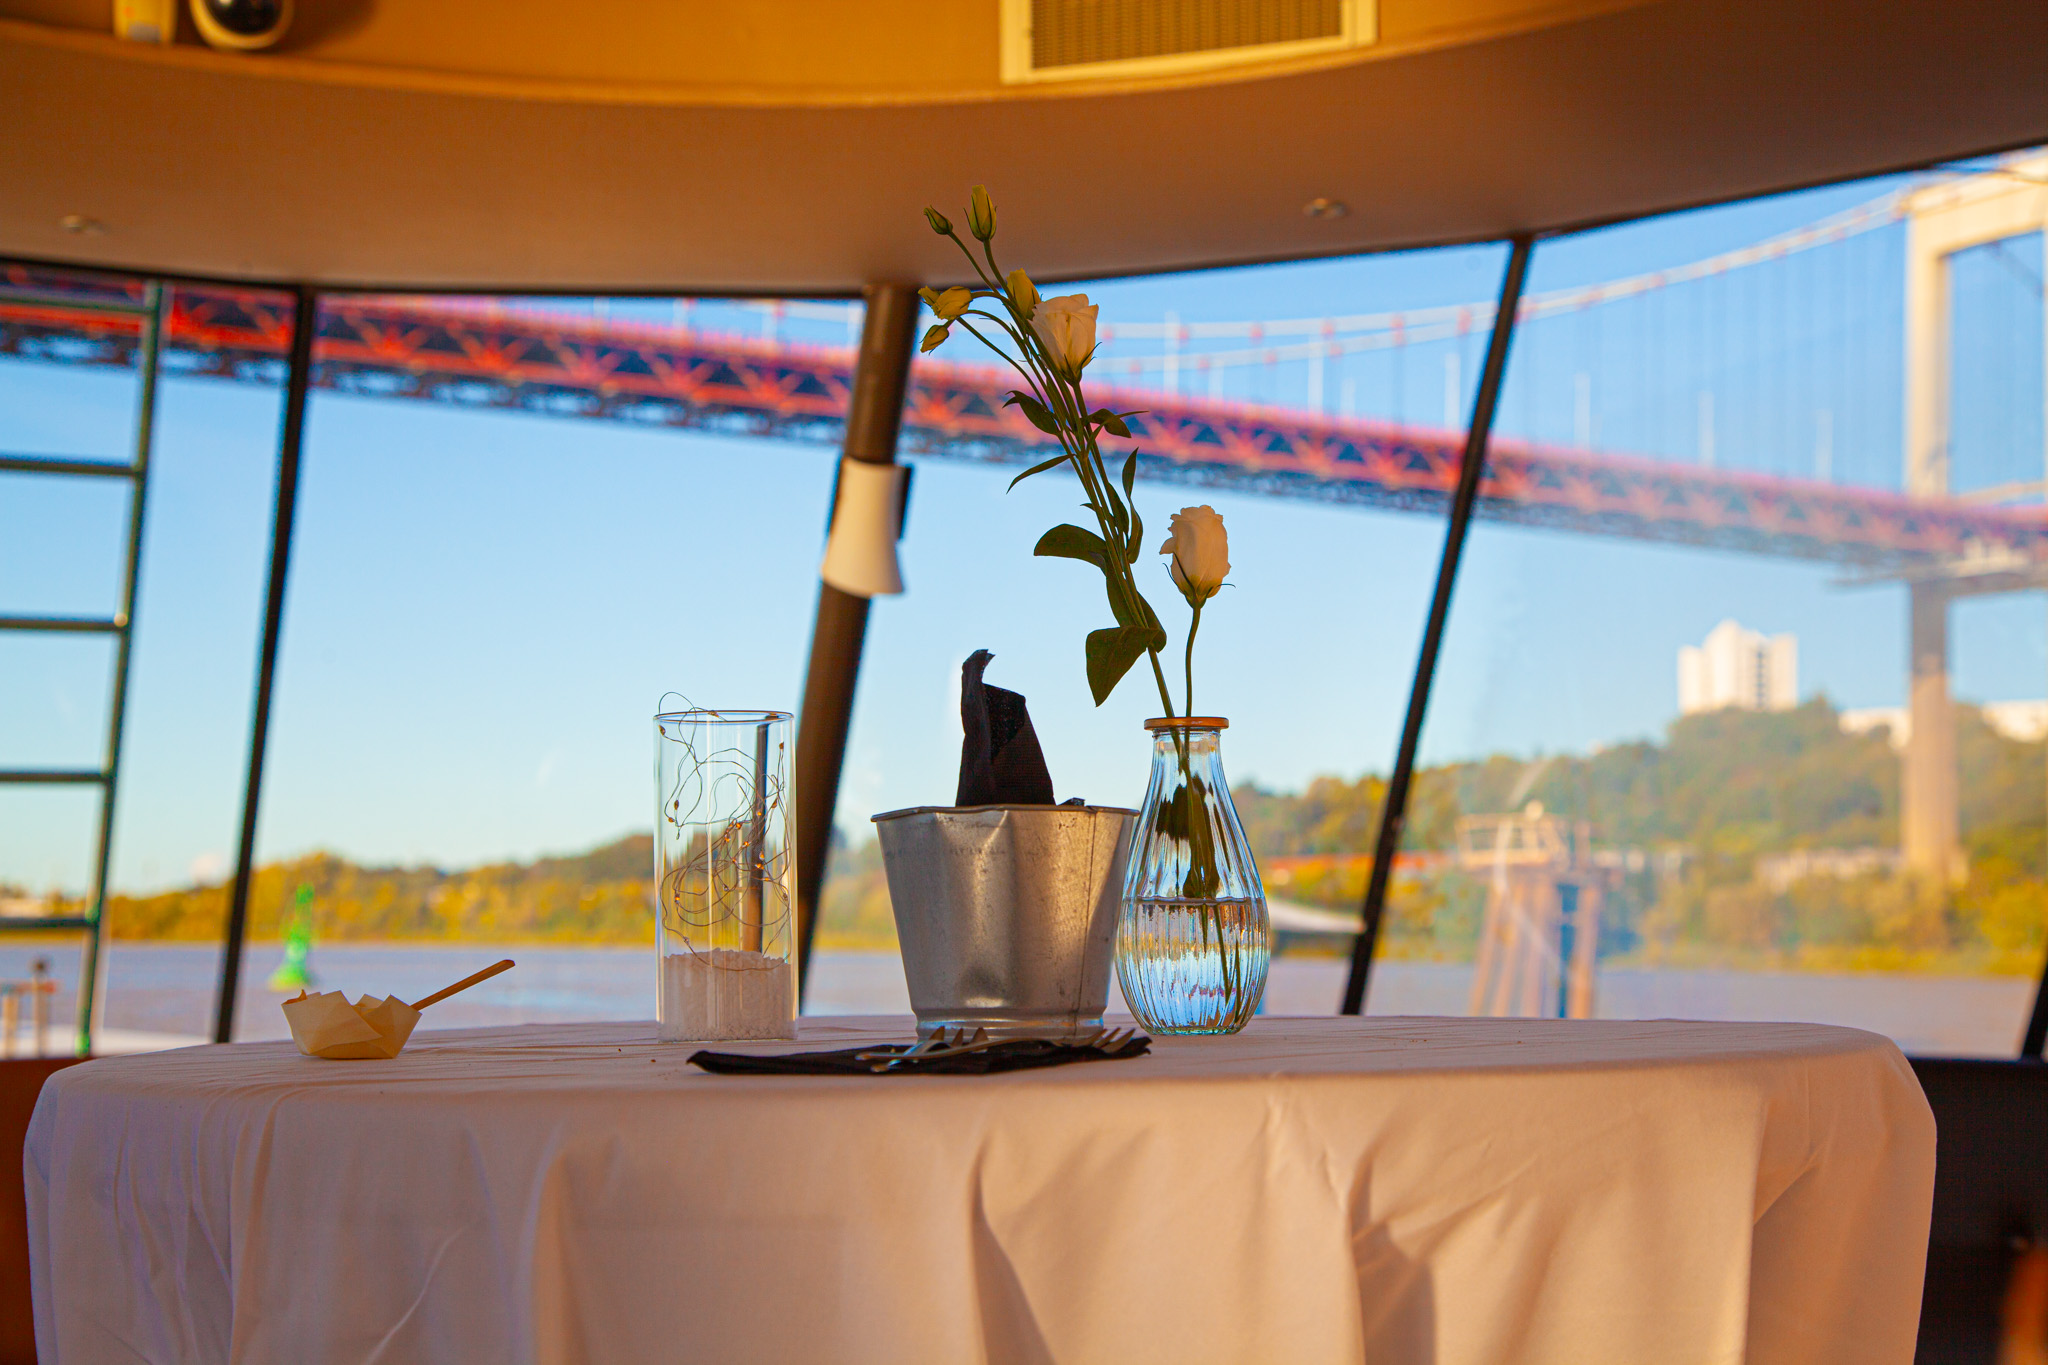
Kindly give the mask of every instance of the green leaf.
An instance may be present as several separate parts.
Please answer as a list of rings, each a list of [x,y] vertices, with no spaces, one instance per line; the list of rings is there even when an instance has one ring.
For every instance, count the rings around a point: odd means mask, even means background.
[[[1133,526],[1126,543],[1125,560],[1128,565],[1135,565],[1141,556],[1144,537],[1144,524],[1141,516],[1132,505]]]
[[[1170,798],[1160,803],[1157,809],[1155,828],[1161,837],[1185,842],[1187,836],[1188,814],[1188,793],[1185,785],[1177,785]]]
[[[1109,565],[1109,550],[1101,537],[1080,527],[1069,524],[1061,524],[1050,529],[1040,538],[1034,550],[1035,555],[1045,557],[1065,557],[1084,561],[1107,573]]]
[[[1134,449],[1127,458],[1122,471],[1121,480],[1125,498],[1133,501],[1133,490],[1137,469],[1137,453]]]
[[[1115,590],[1114,581],[1105,574],[1105,585],[1112,612],[1121,627],[1140,631],[1148,649],[1163,650],[1168,642],[1168,638],[1150,604],[1141,593],[1134,591],[1135,609],[1122,601]]]
[[[1004,406],[1017,406],[1034,426],[1046,434],[1057,435],[1059,430],[1057,422],[1049,410],[1035,397],[1020,390],[1012,390],[1005,401]]]
[[[1129,438],[1131,433],[1122,416],[1106,408],[1100,408],[1089,415],[1090,422],[1119,437]]]
[[[1188,820],[1186,835],[1189,845],[1189,860],[1182,887],[1182,895],[1187,899],[1204,900],[1215,896],[1220,884],[1213,829],[1206,815],[1206,788],[1200,777],[1191,775],[1182,793],[1187,797]]]
[[[1086,666],[1089,684],[1096,705],[1100,706],[1146,650],[1149,634],[1142,628],[1119,626],[1091,631],[1086,638]]]
[[[1125,603],[1116,590],[1116,583],[1114,579],[1105,574],[1105,588],[1112,614],[1120,627],[1137,627],[1141,624],[1139,616]]]
[[[1151,633],[1150,648],[1163,650],[1168,642],[1168,638],[1151,606],[1141,593],[1134,593],[1137,603],[1143,614],[1145,622]]]
[[[1017,484],[1034,475],[1054,468],[1066,462],[1068,457],[1064,452],[1059,455],[1031,467],[1019,474],[1011,481],[1006,490],[1013,489]]]
[[[1103,537],[1111,544],[1120,545],[1127,514],[1120,503],[1113,502],[1111,508],[1099,514]]]

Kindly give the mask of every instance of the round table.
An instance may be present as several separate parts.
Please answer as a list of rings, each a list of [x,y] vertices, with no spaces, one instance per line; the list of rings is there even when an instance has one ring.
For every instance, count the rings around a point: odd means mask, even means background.
[[[417,1035],[398,1060],[326,1062],[268,1042],[100,1060],[57,1073],[41,1095],[25,1150],[38,1346],[44,1365],[113,1361],[362,1362],[1228,1362],[1637,1365],[1911,1362],[1934,1171],[1934,1122],[1908,1066],[1888,1039],[1816,1025],[1371,1018],[1263,1019],[1229,1039],[1156,1039],[1149,1057],[995,1076],[716,1077],[686,1064],[692,1046],[657,1044],[652,1024],[540,1025]],[[908,1018],[804,1021],[800,1048],[908,1039]]]

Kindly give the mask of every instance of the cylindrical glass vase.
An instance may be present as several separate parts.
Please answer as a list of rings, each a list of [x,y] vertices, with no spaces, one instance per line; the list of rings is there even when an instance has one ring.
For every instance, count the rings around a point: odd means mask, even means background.
[[[654,866],[657,921],[657,1035],[664,1041],[795,1037],[796,860],[789,775],[791,715],[787,712],[695,709],[656,715],[656,795]]]
[[[1228,722],[1211,716],[1148,720],[1153,739],[1152,774],[1136,826],[1120,906],[1115,961],[1125,1001],[1147,1032],[1169,1034],[1217,1034],[1238,1032],[1256,1012],[1267,978],[1271,947],[1268,914],[1260,878],[1220,760],[1220,734]]]

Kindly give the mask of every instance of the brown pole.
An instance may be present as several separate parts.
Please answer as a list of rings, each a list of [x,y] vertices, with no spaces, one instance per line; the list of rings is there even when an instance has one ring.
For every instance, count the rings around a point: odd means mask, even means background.
[[[830,840],[870,601],[821,582],[798,731],[795,776],[797,829],[798,967],[800,996],[806,982]],[[876,464],[894,464],[920,300],[913,284],[871,284],[865,291],[864,325],[846,426],[844,457]]]

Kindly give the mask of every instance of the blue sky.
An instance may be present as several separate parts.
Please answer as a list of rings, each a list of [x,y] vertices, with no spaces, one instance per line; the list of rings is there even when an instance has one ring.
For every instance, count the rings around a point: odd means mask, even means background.
[[[316,393],[312,404],[259,853],[268,859],[325,847],[364,861],[463,863],[581,848],[648,824],[650,714],[671,688],[709,705],[794,707],[801,683],[835,451],[815,447]],[[1802,686],[1852,706],[1896,704],[1904,693],[1903,595],[1897,588],[1842,589],[1827,567],[1482,524],[1471,538],[1425,742],[1425,759],[1568,750],[1658,733],[1675,712],[1675,653],[1724,618],[1800,636]],[[1713,390],[1721,462],[1811,475],[1826,407],[1834,477],[1896,487],[1899,415],[1896,241],[1874,234],[1811,267],[1771,266],[1720,289],[1529,326],[1520,339],[1502,410],[1502,432],[1569,443],[1589,418],[1597,447],[1697,459],[1697,392]],[[1060,795],[1135,804],[1146,772],[1146,690],[1136,674],[1098,711],[1082,680],[1081,637],[1104,613],[1087,569],[1029,556],[1040,531],[1077,513],[1063,474],[1002,491],[1012,471],[921,460],[903,553],[908,594],[875,604],[838,817],[858,838],[873,811],[950,799],[958,742],[954,675],[972,648],[995,651],[990,679],[1028,694]],[[268,529],[279,394],[259,387],[180,379],[166,385],[150,511],[116,883],[140,889],[220,875],[233,846]],[[1139,492],[1150,525],[1188,501],[1212,503],[1231,528],[1234,585],[1205,616],[1197,663],[1200,707],[1233,717],[1224,754],[1233,776],[1281,788],[1389,767],[1443,532],[1440,518],[1146,485]],[[1484,247],[1110,283],[1089,289],[1109,320],[1291,318],[1492,299],[1506,251]],[[2037,238],[1957,265],[1957,461],[1960,486],[2041,477],[2041,325]],[[120,515],[113,489],[16,478],[0,488],[0,609],[89,612],[111,603]],[[1598,281],[1742,246],[1872,197],[1866,184],[1605,231],[1539,249],[1532,289]],[[0,639],[0,750],[8,763],[92,763],[104,699],[104,641]],[[132,384],[118,374],[0,361],[0,449],[117,455],[128,441]],[[2028,594],[1958,609],[1957,686],[1976,698],[2040,697],[2048,688],[2043,599]],[[1446,354],[1457,349],[1458,404],[1469,403],[1480,338],[1349,360],[1326,377],[1325,404],[1436,424],[1445,410]],[[83,794],[0,792],[0,882],[77,886],[91,829]],[[1304,403],[1305,367],[1277,366],[1232,379],[1231,395]],[[1177,638],[1185,615],[1161,573],[1145,584]]]

